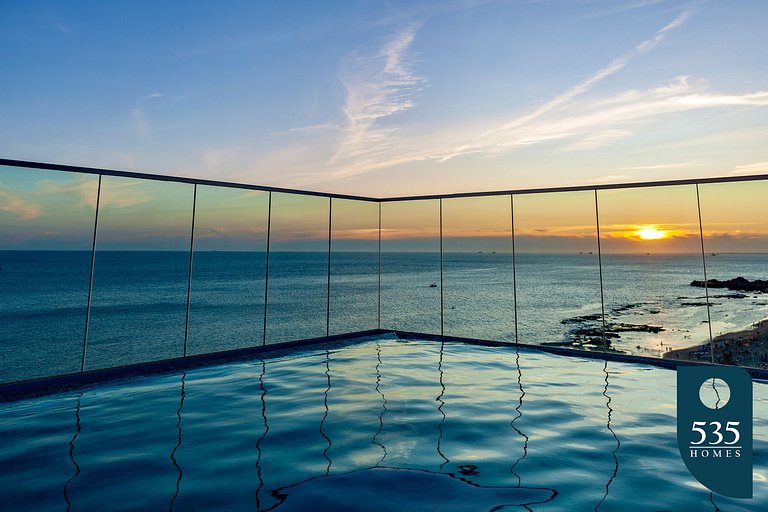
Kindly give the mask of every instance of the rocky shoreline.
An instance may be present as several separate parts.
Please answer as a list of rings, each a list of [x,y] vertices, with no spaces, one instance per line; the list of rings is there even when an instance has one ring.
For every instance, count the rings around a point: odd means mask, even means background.
[[[670,350],[663,355],[664,358],[694,361],[714,362],[720,364],[763,367],[768,367],[768,318],[752,325],[751,329],[727,333],[714,337],[711,343],[707,342],[685,348]],[[715,279],[704,281],[694,280],[689,284],[695,287],[713,289],[726,289],[737,292],[768,293],[768,280],[750,280],[740,276],[735,278],[722,281]],[[747,298],[744,293],[724,295],[709,295],[709,298]],[[709,306],[717,304],[709,302]],[[702,305],[708,305],[705,301]]]
[[[665,331],[665,327],[645,324],[637,324],[614,321],[608,314],[603,328],[602,316],[600,313],[569,318],[561,320],[561,324],[571,326],[565,341],[544,343],[550,346],[562,346],[592,350],[623,352],[612,345],[614,341],[619,341],[622,333],[636,332],[651,333],[657,333]],[[614,317],[622,313],[639,307],[643,304],[629,304],[611,309]]]
[[[670,301],[654,300],[618,305],[606,310],[604,319],[602,313],[588,314],[564,319],[559,322],[568,328],[562,341],[543,343],[547,345],[622,353],[626,353],[630,348],[621,345],[631,343],[631,353],[643,352],[667,358],[696,361],[712,361],[709,342],[678,349],[673,349],[660,340],[653,348],[635,333],[651,335],[670,330],[657,323],[632,323],[642,317],[651,318],[670,308],[679,308],[717,306],[726,301],[744,299],[759,299],[763,293],[768,293],[768,280],[749,280],[742,276],[722,281],[715,279],[704,281],[693,280],[689,285],[693,287],[729,290],[729,292],[699,296],[680,296]],[[768,318],[747,330],[723,334],[714,338],[714,361],[723,364],[735,364],[749,366],[768,367]],[[670,329],[679,332],[683,340],[690,339],[692,334],[689,329]],[[752,300],[752,304],[765,304]],[[708,319],[701,322],[707,324]]]

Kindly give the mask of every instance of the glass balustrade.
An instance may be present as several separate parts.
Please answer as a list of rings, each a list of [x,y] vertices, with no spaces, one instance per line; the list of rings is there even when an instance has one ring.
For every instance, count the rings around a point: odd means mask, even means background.
[[[637,187],[599,187],[583,190],[377,201],[295,192],[259,190],[185,180],[2,166],[0,177],[0,383],[72,373],[381,328],[420,333],[542,345],[768,368],[768,274],[768,225],[760,211],[768,182],[759,180]]]
[[[189,278],[191,233],[193,212],[194,184],[105,176],[102,180],[93,275],[92,295],[85,362],[85,369],[106,368],[183,356],[186,325],[187,294]]]
[[[437,334],[441,333],[440,225],[439,200],[415,200],[398,202],[385,202],[381,204],[381,328]]]
[[[81,371],[82,364],[94,227],[99,177],[95,175],[0,166],[0,382],[22,380]]]

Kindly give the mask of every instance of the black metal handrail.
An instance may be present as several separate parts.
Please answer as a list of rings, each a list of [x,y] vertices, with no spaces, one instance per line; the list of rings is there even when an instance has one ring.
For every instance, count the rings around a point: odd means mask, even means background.
[[[150,173],[88,167],[21,160],[0,158],[0,165],[47,170],[112,176],[213,186],[296,194],[375,202],[388,202],[494,196],[584,191],[688,185],[768,180],[768,174],[708,177],[704,178],[681,179],[620,183],[577,185],[569,186],[495,190],[407,196],[378,197],[322,192],[310,190],[285,188],[198,178],[181,177]]]

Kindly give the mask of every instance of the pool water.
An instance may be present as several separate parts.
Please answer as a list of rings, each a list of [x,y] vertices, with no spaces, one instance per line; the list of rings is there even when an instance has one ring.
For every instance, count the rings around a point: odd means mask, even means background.
[[[712,494],[691,477],[679,455],[676,440],[675,372],[654,367],[552,355],[535,351],[427,341],[405,341],[385,336],[330,349],[306,349],[291,355],[200,368],[182,373],[140,377],[24,401],[0,404],[0,483],[3,510],[690,510],[764,510],[768,499],[768,383],[754,382],[754,499],[741,501]]]

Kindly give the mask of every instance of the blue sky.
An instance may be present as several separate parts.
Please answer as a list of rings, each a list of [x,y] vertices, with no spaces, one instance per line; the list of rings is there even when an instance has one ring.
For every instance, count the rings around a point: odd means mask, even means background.
[[[153,172],[375,196],[522,188],[768,172],[768,1],[608,1],[520,1],[196,2],[108,2],[58,1],[15,2],[1,0],[0,55],[3,93],[0,97],[0,154],[4,157]]]

